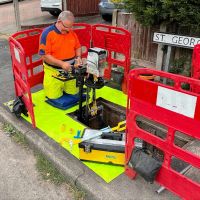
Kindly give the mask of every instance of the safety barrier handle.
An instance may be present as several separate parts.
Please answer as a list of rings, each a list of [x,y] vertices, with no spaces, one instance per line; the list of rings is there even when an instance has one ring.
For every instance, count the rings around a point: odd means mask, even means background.
[[[133,78],[131,77],[137,77],[135,78],[141,79],[145,81],[149,81],[144,79],[140,78],[140,76],[145,75],[152,75],[164,78],[170,79],[174,81],[174,85],[173,86],[169,85],[171,86],[165,84],[156,82],[156,79],[154,84],[165,85],[165,87],[180,89],[182,91],[187,93],[191,93],[191,91],[187,91],[181,88],[181,84],[183,83],[187,83],[191,85],[195,85],[199,87],[200,87],[200,82],[196,79],[188,77],[186,77],[179,75],[156,70],[147,68],[139,68],[131,70],[129,76],[129,80]],[[194,93],[193,91],[192,93]]]

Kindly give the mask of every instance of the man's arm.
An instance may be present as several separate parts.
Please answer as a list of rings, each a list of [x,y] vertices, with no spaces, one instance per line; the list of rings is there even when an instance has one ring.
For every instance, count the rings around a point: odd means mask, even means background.
[[[82,64],[81,53],[81,48],[82,47],[76,49],[76,60],[77,60],[75,68],[76,67],[77,67]]]
[[[76,57],[80,57],[81,59],[81,48],[82,47],[76,49]]]

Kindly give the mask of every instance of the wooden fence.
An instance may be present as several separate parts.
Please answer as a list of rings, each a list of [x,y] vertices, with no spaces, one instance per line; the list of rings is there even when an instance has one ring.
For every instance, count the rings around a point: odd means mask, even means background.
[[[133,65],[140,66],[155,68],[156,66],[157,54],[158,44],[152,42],[153,34],[155,32],[160,32],[160,28],[159,26],[149,27],[145,27],[138,23],[135,19],[133,15],[129,13],[119,12],[118,13],[117,18],[117,22],[116,23],[118,27],[122,27],[126,29],[131,32],[132,38],[132,61]],[[172,54],[170,62],[172,62],[176,59],[178,59],[182,57],[188,58],[189,61],[191,58],[192,53],[192,49],[186,49],[178,47],[173,47]],[[181,33],[177,31],[177,34],[181,34],[190,35],[192,34],[187,30],[181,30]],[[166,53],[164,49],[163,65],[165,63]]]
[[[159,27],[144,27],[136,21],[134,17],[128,13],[119,12],[118,14],[117,21],[117,26],[122,27],[126,29],[131,32],[132,38],[132,61],[136,62],[139,65],[146,66],[155,67],[157,53],[157,49],[158,45],[154,43],[152,43],[153,32],[158,31],[159,31]]]
[[[98,6],[99,0],[66,0],[67,2],[67,10],[69,10],[73,12],[75,16],[85,16],[98,14],[99,12]]]

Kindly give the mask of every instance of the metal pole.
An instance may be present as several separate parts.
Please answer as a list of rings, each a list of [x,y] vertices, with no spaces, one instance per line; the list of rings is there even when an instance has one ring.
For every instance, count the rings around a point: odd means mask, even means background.
[[[118,9],[114,9],[112,16],[112,26],[113,26],[117,27],[117,23],[118,13]]]
[[[162,69],[163,61],[163,56],[164,54],[162,48],[163,48],[163,44],[158,44],[157,53],[156,64],[156,68],[157,70],[161,70]],[[167,27],[166,26],[165,24],[161,24],[160,27],[160,32],[166,32]]]
[[[20,15],[19,8],[19,4],[18,0],[13,0],[14,10],[15,14],[15,18],[17,30],[18,31],[22,30],[21,29]]]
[[[167,48],[167,54],[165,63],[164,68],[164,70],[162,71],[168,72],[169,68],[170,60],[171,56],[171,52],[172,48],[173,47],[169,46]]]
[[[173,47],[169,46],[167,48],[167,53],[164,67],[163,71],[168,72],[170,63],[171,55],[172,48]],[[165,77],[163,83],[166,84],[167,83],[167,79]]]
[[[63,10],[62,8],[63,11],[67,10],[67,0],[63,0],[62,3],[63,1]]]

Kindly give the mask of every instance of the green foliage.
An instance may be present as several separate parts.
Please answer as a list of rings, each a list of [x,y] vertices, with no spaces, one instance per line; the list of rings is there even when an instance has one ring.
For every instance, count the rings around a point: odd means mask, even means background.
[[[191,67],[191,60],[189,58],[185,57],[180,57],[182,58],[176,59],[171,63],[171,68],[170,66],[169,71],[170,73],[179,74],[185,76],[190,77]]]
[[[169,72],[171,73],[178,74],[188,77],[192,76],[191,75],[191,60],[189,58],[185,57],[182,57],[173,61],[170,68],[169,67]],[[181,88],[185,90],[189,90],[190,89],[190,85],[186,83],[182,83],[181,86]]]
[[[110,0],[115,6],[116,9],[123,9],[124,5],[123,4],[123,0]]]
[[[175,74],[181,74],[183,72],[184,68],[184,64],[186,60],[184,59],[186,58],[180,58],[175,60],[174,59],[173,64],[172,62],[170,69],[169,67],[169,72]]]
[[[125,7],[128,11],[133,12],[137,20],[138,21],[142,24],[147,26],[152,25],[160,24],[164,22],[167,24],[174,23],[176,23],[184,27],[188,27],[194,30],[198,29],[199,31],[200,27],[200,1],[198,0],[123,0]]]

